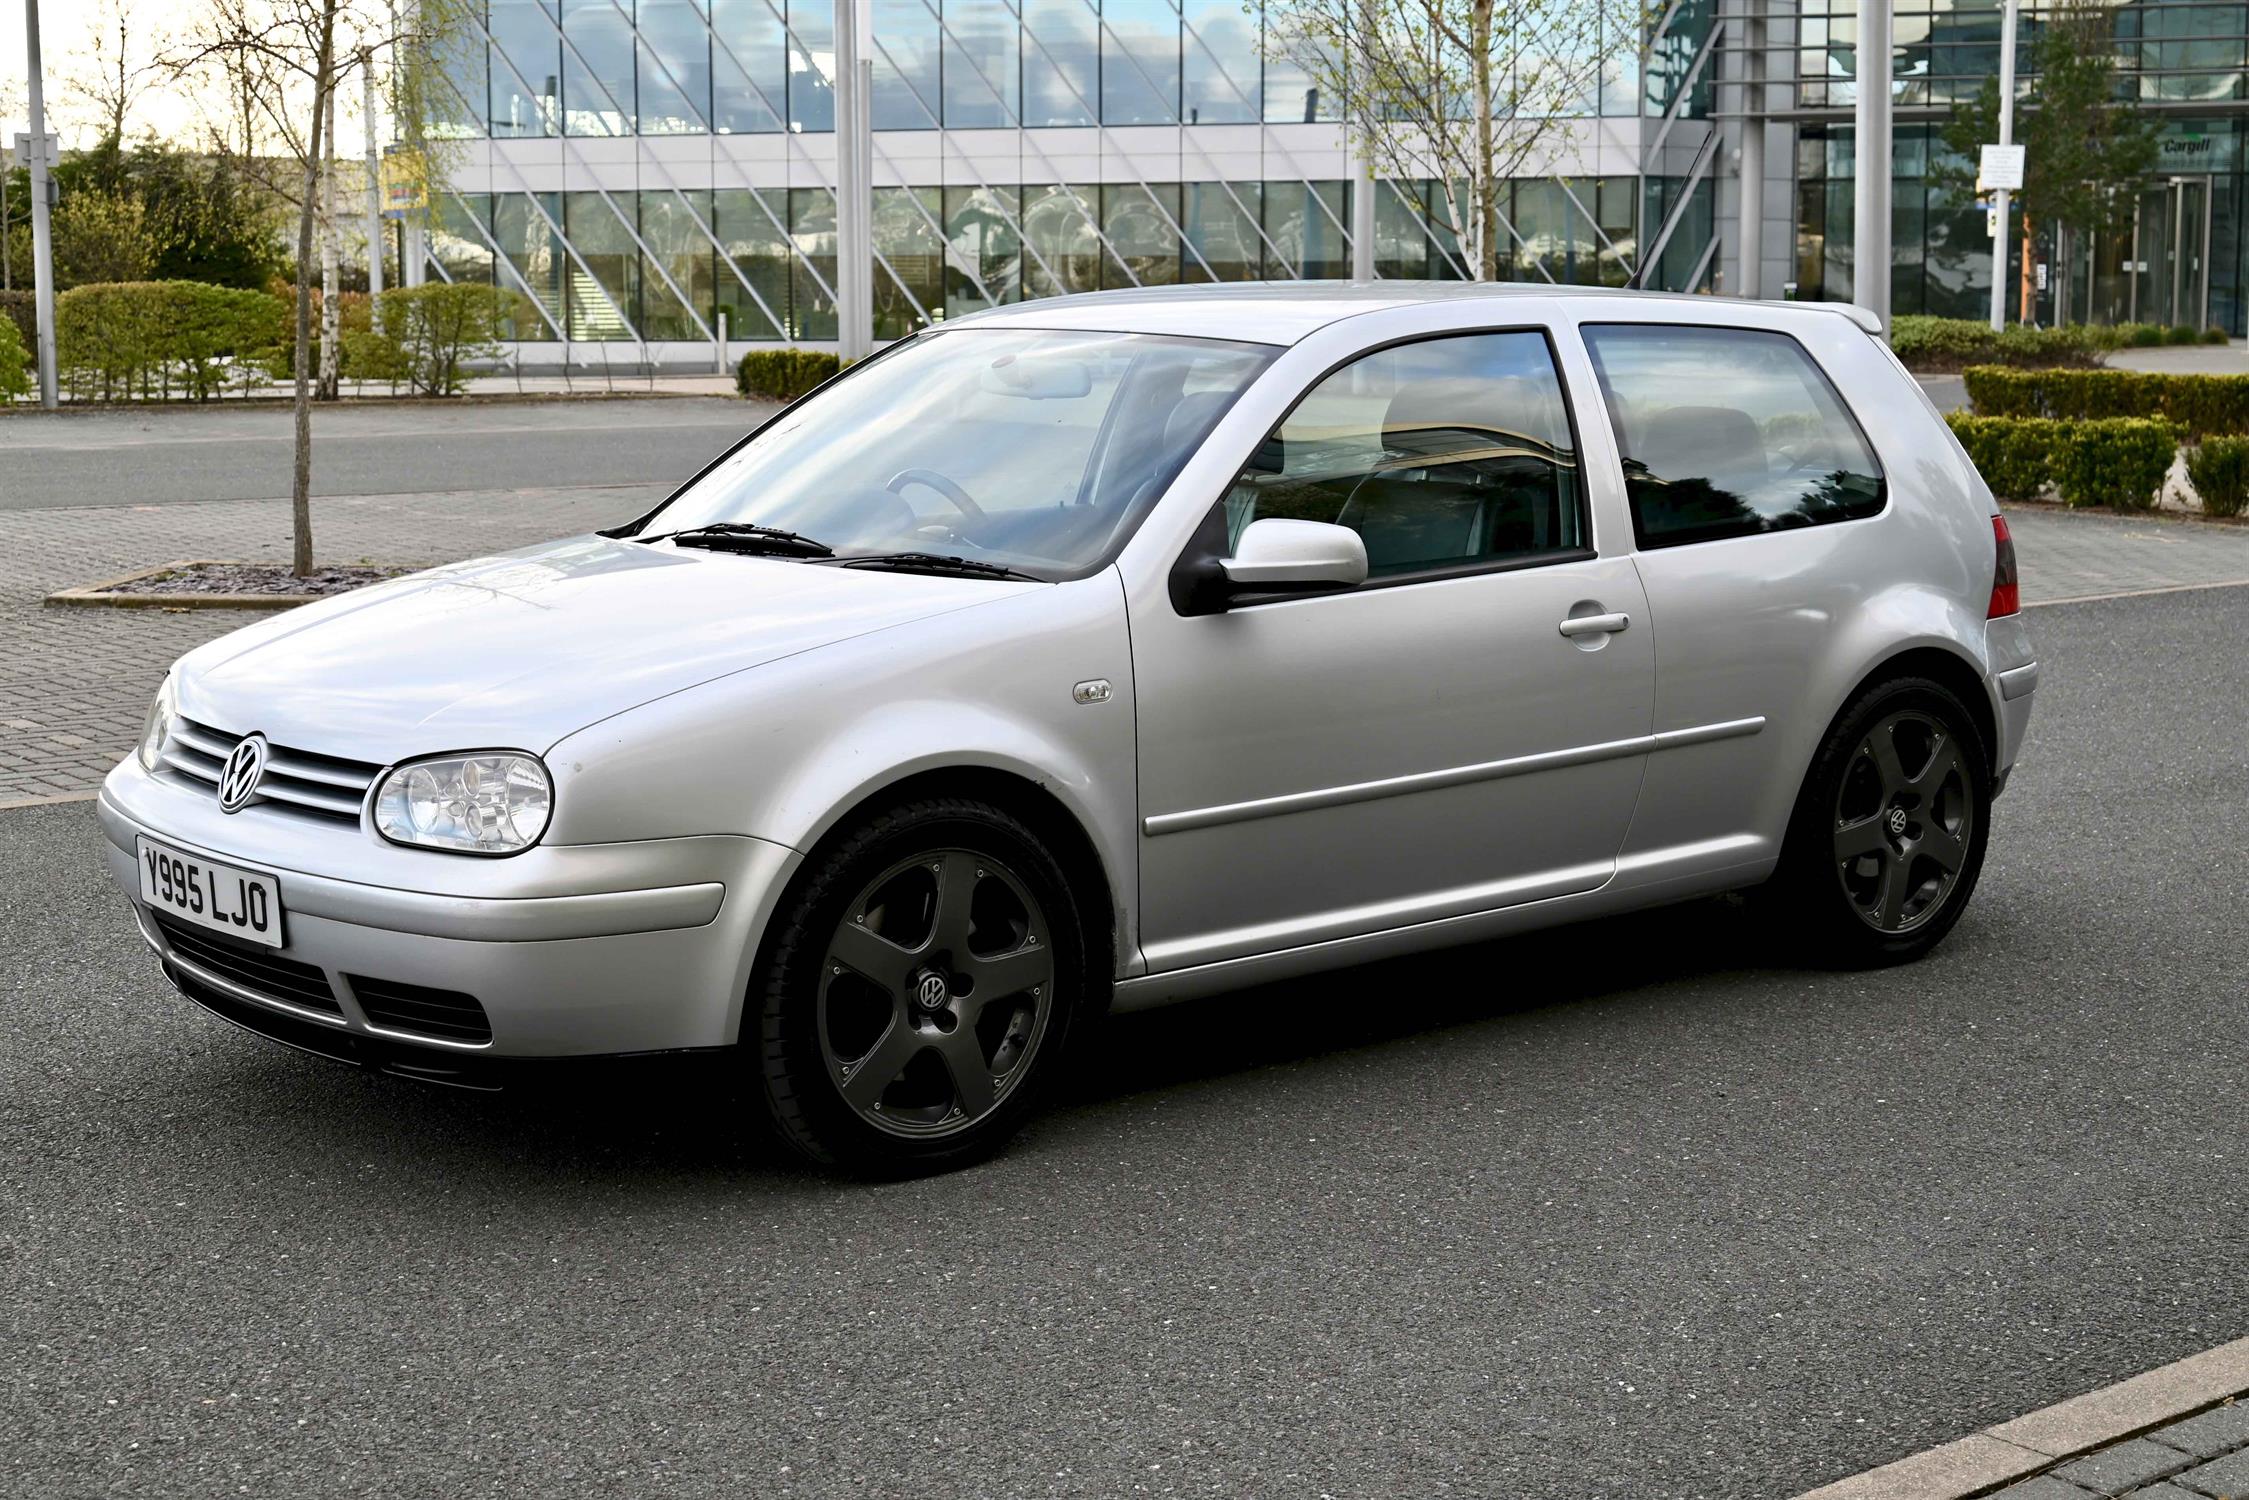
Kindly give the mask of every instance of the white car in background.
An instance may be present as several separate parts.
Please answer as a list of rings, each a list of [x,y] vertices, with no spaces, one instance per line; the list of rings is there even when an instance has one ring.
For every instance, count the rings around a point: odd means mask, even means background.
[[[787,1138],[819,1161],[871,1172],[926,1170],[985,1154],[1014,1132],[1100,1013],[1760,884],[1812,952],[1846,965],[1914,959],[1952,927],[1978,878],[1995,798],[2022,744],[2038,670],[2018,609],[2007,527],[1969,460],[1877,335],[1847,310],[1563,289],[1387,283],[1167,289],[1036,301],[948,323],[894,347],[798,402],[642,518],[606,532],[438,569],[272,618],[183,657],[99,803],[111,864],[167,974],[194,1001],[264,1036],[407,1076],[487,1086],[591,1055],[735,1048]]]

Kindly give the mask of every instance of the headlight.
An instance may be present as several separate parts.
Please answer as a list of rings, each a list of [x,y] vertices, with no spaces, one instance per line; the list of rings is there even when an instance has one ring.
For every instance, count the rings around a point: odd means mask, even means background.
[[[176,711],[175,689],[172,677],[167,675],[149,709],[136,755],[144,769],[153,772],[158,768]]]
[[[552,782],[538,758],[514,752],[488,752],[431,758],[399,766],[386,775],[377,791],[374,822],[383,837],[400,844],[475,854],[508,855],[530,847],[544,833],[552,808]]]

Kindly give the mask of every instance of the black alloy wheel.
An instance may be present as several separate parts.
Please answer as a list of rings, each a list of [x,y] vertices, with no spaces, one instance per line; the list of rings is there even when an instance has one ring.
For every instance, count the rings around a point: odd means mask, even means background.
[[[1933,949],[1960,917],[1977,882],[1985,854],[1992,780],[1990,751],[1974,717],[1953,691],[1930,678],[1900,677],[1866,687],[1839,715],[1814,758],[1798,799],[1780,864],[1765,894],[1785,919],[1784,938],[1811,962],[1858,967],[1909,961]]]
[[[873,1175],[898,1175],[959,1165],[992,1152],[1018,1128],[1057,1069],[1096,984],[1076,899],[1062,865],[1031,826],[999,807],[968,799],[943,798],[907,803],[864,818],[822,843],[783,902],[752,998],[767,1102],[785,1139],[819,1163]]]

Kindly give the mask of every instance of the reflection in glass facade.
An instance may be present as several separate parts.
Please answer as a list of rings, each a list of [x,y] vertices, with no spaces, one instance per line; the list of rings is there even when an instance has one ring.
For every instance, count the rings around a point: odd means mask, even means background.
[[[1466,273],[1429,182],[1356,182],[1338,103],[1271,48],[1266,14],[1241,0],[861,0],[869,9],[876,146],[874,313],[878,338],[1023,299],[1108,288],[1350,275],[1354,196],[1373,195],[1376,274],[1451,279]],[[504,285],[528,295],[513,335],[525,341],[684,343],[834,338],[832,0],[479,0],[471,33],[450,48],[432,124],[463,141],[449,187],[432,206],[426,275]],[[1564,162],[1506,187],[1500,274],[1535,281],[1624,284],[1650,221],[1680,193],[1699,198],[1661,259],[1677,284],[1709,285],[1710,185],[1616,175],[1611,147],[1675,128],[1674,146],[1707,137],[1713,128],[1707,51],[1716,0],[1682,0],[1650,35],[1624,38],[1615,59],[1561,109]]]

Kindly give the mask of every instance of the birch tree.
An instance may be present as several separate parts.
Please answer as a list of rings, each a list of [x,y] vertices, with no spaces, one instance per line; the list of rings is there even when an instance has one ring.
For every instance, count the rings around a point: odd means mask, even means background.
[[[1266,10],[1269,49],[1302,70],[1322,95],[1343,101],[1346,129],[1378,176],[1435,183],[1433,205],[1410,192],[1401,195],[1411,208],[1457,239],[1472,279],[1497,280],[1504,239],[1502,199],[1510,179],[1549,171],[1579,117],[1592,115],[1602,76],[1622,57],[1637,56],[1648,11],[1634,0],[1374,0],[1273,0]]]

